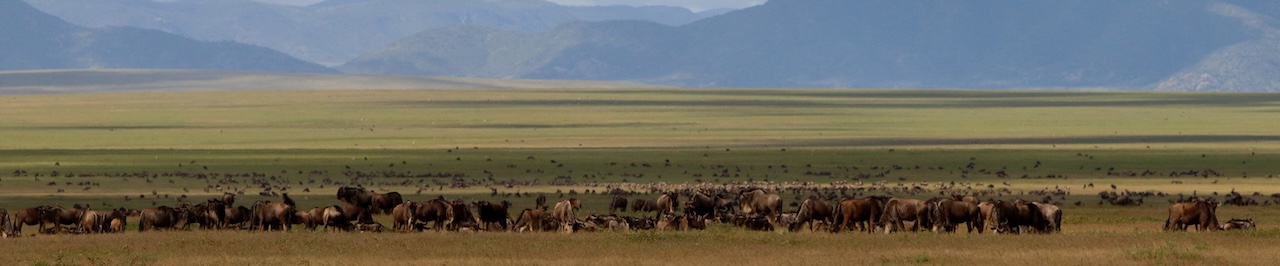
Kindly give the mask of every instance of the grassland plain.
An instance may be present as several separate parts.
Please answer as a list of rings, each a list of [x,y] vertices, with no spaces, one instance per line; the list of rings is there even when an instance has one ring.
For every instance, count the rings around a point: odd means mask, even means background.
[[[181,174],[227,175],[257,173],[279,180],[303,207],[333,204],[334,183],[350,182],[354,173],[382,175],[448,174],[476,182],[469,188],[450,188],[447,178],[364,177],[358,181],[370,188],[403,192],[412,200],[444,195],[451,198],[512,200],[518,210],[532,206],[530,199],[506,195],[515,192],[586,198],[586,212],[605,213],[605,196],[585,193],[633,183],[668,184],[772,181],[824,186],[835,182],[913,186],[954,182],[977,190],[989,185],[1013,190],[1002,198],[1040,198],[1022,193],[1061,186],[1073,195],[1054,199],[1064,205],[1064,234],[1047,236],[802,234],[757,233],[719,227],[703,232],[647,232],[584,234],[358,234],[210,232],[127,233],[118,235],[25,237],[0,241],[0,261],[22,264],[349,264],[353,262],[401,264],[793,264],[1217,264],[1272,264],[1280,226],[1280,207],[1221,207],[1219,217],[1253,217],[1262,229],[1255,232],[1208,234],[1158,232],[1167,202],[1179,195],[1211,195],[1237,191],[1264,201],[1280,191],[1280,114],[1280,95],[1021,91],[1017,92],[953,91],[590,89],[511,89],[507,90],[309,91],[229,91],[32,95],[6,95],[0,99],[0,170],[0,207],[12,209],[40,204],[90,203],[97,207],[174,205],[183,194],[199,201],[223,190],[246,192],[240,202],[264,199],[245,176],[230,184],[222,178],[177,177]],[[1143,207],[1099,206],[1096,193],[1112,189],[1167,192],[1170,196],[1149,198]],[[1215,173],[1209,176],[1169,176],[1190,171]],[[550,185],[551,180],[572,181],[571,185]],[[807,195],[785,194],[787,201]],[[925,199],[934,195],[897,195]]]

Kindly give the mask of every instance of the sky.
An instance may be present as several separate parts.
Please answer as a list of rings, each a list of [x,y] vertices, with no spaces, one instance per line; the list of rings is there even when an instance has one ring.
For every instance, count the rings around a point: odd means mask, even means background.
[[[712,9],[721,8],[729,8],[738,9],[761,4],[766,0],[547,0],[549,1],[564,5],[626,5],[637,6],[656,5],[677,6],[686,8],[696,12]],[[256,1],[280,4],[299,5],[307,5],[323,1],[321,0],[256,0]]]

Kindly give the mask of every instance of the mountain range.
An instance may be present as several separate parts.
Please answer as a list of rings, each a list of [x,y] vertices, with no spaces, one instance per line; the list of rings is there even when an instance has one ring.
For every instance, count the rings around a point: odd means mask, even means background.
[[[87,28],[73,25],[53,16],[41,12],[19,0],[0,0],[0,50],[0,70],[87,68],[146,68],[235,70],[277,72],[336,72],[331,69],[315,64],[299,60],[274,50],[266,48],[230,42],[204,42],[158,31],[127,27]]]
[[[1014,1],[992,0],[958,1],[882,0],[772,0],[765,4],[677,26],[636,21],[567,23],[547,32],[526,33],[474,27],[458,27],[425,31],[338,67],[344,72],[460,76],[622,80],[690,87],[879,87],[952,88],[1069,88],[1148,89],[1183,91],[1280,91],[1280,31],[1275,17],[1280,1],[1174,1],[1152,0],[1112,1]]]
[[[89,27],[128,26],[159,30],[206,41],[231,41],[268,47],[304,60],[330,66],[342,64],[362,54],[373,51],[421,31],[454,25],[469,25],[523,32],[548,30],[559,24],[572,21],[642,20],[671,25],[682,25],[723,10],[695,13],[683,8],[654,6],[646,7],[614,6],[564,6],[541,0],[330,0],[307,6],[288,6],[248,0],[25,0],[36,7],[75,24]]]
[[[51,3],[134,3],[187,11],[173,15],[111,15],[113,9],[101,7],[97,17],[122,17],[143,25],[147,20],[169,26],[165,31],[185,34],[206,31],[232,35],[221,39],[245,40],[271,35],[297,43],[265,45],[348,73],[501,78],[627,81],[680,87],[1083,88],[1164,91],[1280,91],[1280,0],[1205,0],[1205,1],[1130,0],[1010,1],[1011,0],[925,1],[925,0],[772,0],[757,6],[699,19],[696,14],[686,20],[616,19],[599,14],[611,8],[625,9],[631,18],[638,18],[636,8],[601,7],[597,9],[572,9],[537,0],[329,0],[306,7],[270,5],[245,0],[28,0],[47,10],[64,10]],[[245,9],[200,9],[201,5],[243,5]],[[529,10],[558,10],[563,17]],[[671,14],[693,14],[680,8]],[[327,45],[346,47],[341,49],[318,48]]]

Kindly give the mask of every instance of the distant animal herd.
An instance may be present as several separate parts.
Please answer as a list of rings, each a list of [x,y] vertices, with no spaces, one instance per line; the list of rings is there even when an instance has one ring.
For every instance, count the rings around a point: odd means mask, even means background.
[[[639,198],[630,200],[623,195],[614,195],[609,204],[608,215],[579,215],[583,200],[571,198],[548,204],[545,196],[537,196],[533,207],[519,210],[511,217],[511,202],[449,200],[443,197],[417,201],[405,200],[398,192],[378,193],[362,187],[339,187],[335,197],[343,204],[302,209],[285,192],[279,201],[257,201],[248,206],[234,206],[235,194],[228,193],[196,205],[164,206],[139,210],[124,209],[94,210],[88,206],[40,206],[12,210],[0,209],[0,235],[7,237],[23,236],[23,226],[36,226],[44,234],[75,233],[120,233],[126,230],[128,217],[137,217],[137,231],[158,230],[190,230],[193,224],[204,230],[239,230],[282,231],[297,230],[299,225],[308,230],[374,232],[446,231],[579,232],[647,230],[674,231],[706,229],[709,224],[729,224],[746,230],[838,232],[844,231],[879,232],[927,231],[951,233],[963,228],[970,233],[992,232],[1017,234],[1061,232],[1063,209],[1046,201],[979,199],[973,196],[955,195],[924,200],[875,195],[832,200],[811,196],[791,205],[796,209],[787,212],[778,191],[765,188],[746,188],[688,189],[660,192],[654,200]],[[1253,219],[1233,219],[1220,224],[1215,211],[1224,203],[1192,197],[1172,203],[1163,230],[1185,230],[1190,226],[1200,231],[1254,229]],[[394,224],[389,229],[373,219],[373,215],[389,215]],[[1101,193],[1103,200],[1125,201],[1128,196]],[[632,215],[625,215],[629,204]]]

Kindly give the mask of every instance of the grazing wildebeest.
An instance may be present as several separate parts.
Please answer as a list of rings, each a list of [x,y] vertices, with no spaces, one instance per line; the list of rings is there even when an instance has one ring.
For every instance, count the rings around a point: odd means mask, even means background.
[[[665,214],[674,214],[676,210],[679,206],[678,197],[674,192],[670,192],[661,194],[655,201],[657,206],[658,214],[658,218]]]
[[[994,230],[996,225],[995,221],[992,218],[991,214],[994,207],[994,203],[985,201],[977,204],[981,216],[983,220],[981,225],[978,229],[979,233],[982,233],[986,230]]]
[[[604,229],[616,231],[626,231],[630,230],[630,226],[628,222],[624,219],[615,215],[599,216],[593,214],[588,216],[585,220],[595,224]]]
[[[75,226],[82,223],[84,213],[87,209],[75,208],[68,208],[57,206],[58,207],[53,207],[44,213],[43,221],[51,224],[56,227],[63,225]],[[80,207],[77,203],[76,207]]]
[[[231,207],[228,204],[225,208],[225,218],[223,221],[223,228],[227,228],[233,225],[238,229],[244,225],[250,218],[251,210],[244,206]]]
[[[707,216],[714,215],[717,204],[716,200],[700,192],[691,192],[688,197],[688,203],[685,203],[687,207],[691,208],[691,212],[696,215],[703,216]]]
[[[888,198],[883,196],[870,196],[862,199],[854,199],[850,198],[841,200],[835,207],[833,211],[836,214],[835,221],[832,225],[832,230],[837,233],[845,229],[853,230],[857,227],[868,233],[873,233],[875,228],[877,228],[884,212],[884,203],[888,201]]]
[[[625,212],[627,210],[628,200],[624,197],[620,195],[614,195],[613,199],[609,206],[609,212],[611,215],[616,213],[616,210],[620,210]]]
[[[1172,205],[1169,209],[1169,215],[1164,226],[1164,230],[1186,230],[1186,225],[1195,225],[1198,231],[1207,231],[1218,230],[1221,228],[1216,216],[1216,208],[1222,204],[1202,201],[1179,203]]]
[[[526,230],[533,231],[543,231],[543,221],[550,218],[550,212],[540,209],[524,209],[516,219],[514,227],[517,232],[522,232]]]
[[[338,199],[346,203],[366,208],[372,205],[372,194],[366,193],[365,189],[357,187],[349,187],[345,186],[339,188],[336,194],[337,198]]]
[[[162,206],[155,208],[149,208],[141,211],[139,221],[139,232],[142,232],[149,228],[154,229],[159,229],[163,228],[168,229],[175,229],[179,222],[183,222],[187,220],[188,211],[182,210],[166,206]]]
[[[417,203],[410,201],[405,201],[405,202],[396,206],[391,212],[393,220],[393,230],[400,231],[408,231],[414,228],[415,221],[413,215],[413,213],[416,208]]]
[[[510,217],[508,211],[511,204],[510,202],[505,200],[497,203],[486,201],[478,201],[473,203],[476,209],[482,230],[487,230],[491,224],[495,224],[500,225],[502,230],[505,231],[510,230],[508,222]]]
[[[38,232],[43,232],[45,229],[44,217],[46,212],[50,211],[52,208],[48,206],[38,206],[33,208],[23,208],[16,210],[13,214],[12,222],[15,233],[20,234],[24,225],[39,225]]]
[[[932,205],[927,206],[932,226],[932,231],[937,232],[941,231],[948,232],[952,232],[956,231],[956,226],[961,223],[965,223],[969,233],[973,232],[975,228],[980,226],[983,221],[980,210],[977,205],[962,200],[946,199],[940,199],[931,203]]]
[[[375,192],[368,192],[372,194],[372,209],[374,214],[385,213],[389,214],[392,209],[404,201],[400,193],[396,192],[389,192],[384,194],[380,194]]]
[[[633,212],[648,212],[657,211],[658,207],[655,201],[644,199],[635,199],[632,204],[631,208]]]
[[[477,220],[465,202],[459,199],[454,200],[449,202],[453,211],[453,217],[452,222],[449,223],[448,229],[452,231],[458,231],[464,228],[469,228],[474,229],[478,227]]]
[[[413,214],[413,218],[414,222],[433,222],[433,228],[437,231],[444,229],[453,223],[455,219],[455,212],[451,203],[442,198],[438,198],[423,202],[415,203]],[[410,226],[415,226],[411,222]]]
[[[740,192],[738,201],[743,214],[758,214],[770,220],[770,222],[776,224],[782,212],[783,203],[780,197],[775,194],[770,194],[761,189],[751,189]]]
[[[322,208],[324,209],[319,214],[320,223],[324,226],[324,231],[328,231],[331,227],[339,230],[350,231],[350,222],[343,213],[343,209],[337,205],[333,205]]]
[[[581,208],[581,201],[575,198],[571,198],[569,199],[560,201],[554,206],[552,218],[559,220],[562,225],[562,229],[567,233],[573,233],[573,226],[577,221],[575,211]]]
[[[826,201],[814,196],[812,196],[802,202],[797,211],[796,220],[790,227],[790,231],[798,231],[801,225],[807,224],[810,231],[814,231],[815,222],[825,222],[830,223],[834,216],[831,205]]]
[[[993,203],[992,218],[996,225],[995,231],[998,233],[1012,232],[1020,234],[1024,232],[1029,228],[1043,228],[1046,223],[1044,215],[1040,213],[1040,209],[1023,200],[1007,201],[998,200]]]
[[[364,207],[349,203],[342,206],[342,210],[344,217],[349,221],[354,221],[358,223],[369,223],[373,222],[372,217],[367,207]]]
[[[283,202],[260,201],[255,203],[251,209],[251,221],[252,225],[260,230],[265,231],[270,229],[272,225],[278,225],[282,231],[288,231],[295,218],[296,211],[295,206],[287,204]]]
[[[895,198],[891,198],[886,203],[880,224],[884,225],[884,232],[889,233],[895,231],[907,230],[904,223],[908,221],[912,222],[911,231],[917,231],[923,224],[922,222],[927,219],[926,208],[925,202],[917,199]]]
[[[1040,213],[1045,216],[1045,227],[1041,230],[1046,233],[1057,232],[1061,232],[1062,210],[1057,206],[1052,204],[1037,202],[1032,202],[1033,205],[1040,209]]]
[[[1256,229],[1256,225],[1251,218],[1243,219],[1235,219],[1233,218],[1226,222],[1221,225],[1220,228],[1222,230],[1252,230]]]

